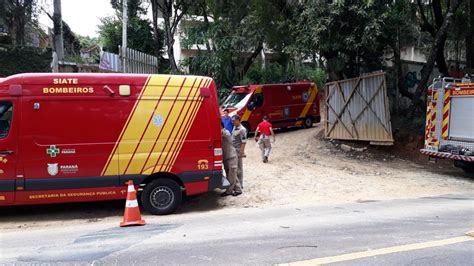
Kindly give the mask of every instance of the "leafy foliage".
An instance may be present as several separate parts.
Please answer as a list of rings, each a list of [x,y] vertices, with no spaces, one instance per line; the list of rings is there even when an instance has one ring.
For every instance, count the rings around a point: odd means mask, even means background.
[[[128,13],[127,38],[127,47],[149,54],[158,55],[163,49],[164,43],[162,37],[159,42],[154,43],[154,31],[150,21],[147,19],[141,17],[147,13],[143,0],[128,0]],[[99,41],[105,51],[116,53],[119,53],[118,48],[122,43],[122,2],[117,0],[110,0],[112,6],[116,11],[115,16],[112,16],[101,18],[101,24],[98,31],[100,36]],[[158,35],[163,36],[163,31],[159,29],[157,30]]]
[[[14,48],[17,47],[25,46],[26,42],[26,34],[25,30],[28,23],[37,24],[38,6],[38,0],[18,0],[14,1],[0,0],[0,5],[1,9],[0,14],[4,20],[9,33],[12,36],[7,40],[12,42],[8,44]]]
[[[50,72],[51,68],[50,66],[52,58],[52,54],[51,50],[42,50],[31,48],[17,48],[6,51],[0,50],[0,58],[3,58],[0,61],[0,77],[10,76],[11,75],[20,73],[37,72]]]
[[[320,55],[332,80],[358,76],[359,74],[376,70],[383,68],[383,57],[386,47],[396,38],[398,29],[411,29],[409,20],[404,18],[404,14],[411,14],[404,9],[409,6],[408,1],[353,1],[349,4],[344,1],[334,1],[308,0],[297,7],[297,13],[301,14],[291,26],[294,39],[299,39],[288,50],[294,54],[306,57],[316,55]]]
[[[391,71],[396,82],[390,82],[404,96],[414,100],[418,95],[405,89],[401,65],[401,47],[414,45],[425,50],[427,55],[432,54],[436,36],[454,3],[462,5],[455,13],[452,24],[443,38],[438,38],[436,64],[440,70],[447,70],[443,51],[449,49],[459,54],[467,53],[467,66],[472,68],[474,60],[474,18],[474,0],[382,0],[378,1],[356,0],[351,1],[345,0],[330,1],[324,0],[239,0],[128,0],[129,27],[128,32],[128,47],[150,54],[161,55],[166,41],[168,60],[160,59],[160,71],[183,72],[211,76],[216,80],[219,88],[228,88],[236,84],[286,82],[307,79],[321,83],[331,80],[354,77],[366,72],[388,68],[386,61],[391,60],[395,66]],[[24,43],[24,25],[35,25],[39,0],[24,0],[10,1],[0,0],[1,9],[0,14],[13,34],[1,37],[0,42],[3,47],[10,48]],[[121,20],[122,0],[109,0],[116,12],[114,16],[103,18],[99,27],[100,41],[105,50],[117,53],[121,43],[122,25]],[[94,40],[76,36],[66,26],[65,34],[66,52],[75,57],[80,47],[89,46]],[[177,65],[173,50],[174,38],[182,29],[181,46],[199,50],[196,54]],[[153,19],[151,23],[146,17],[150,5]],[[456,60],[459,65],[462,56],[458,56]],[[428,74],[432,69],[428,68],[423,71]],[[423,93],[421,87],[416,94]],[[158,22],[158,15],[164,19]]]
[[[252,84],[286,83],[304,80],[307,80],[315,82],[321,87],[325,83],[326,79],[326,74],[324,70],[320,68],[314,68],[308,67],[296,68],[291,66],[286,69],[278,63],[272,63],[262,69],[260,65],[254,64],[251,68],[240,82],[241,85]]]
[[[80,42],[76,35],[71,29],[68,24],[63,21],[63,33],[65,56],[66,58],[71,57],[78,57],[80,52],[81,47]]]
[[[143,0],[127,0],[127,8],[128,12],[127,12],[129,17],[136,17],[140,15],[145,15],[147,10],[143,6]],[[110,0],[113,9],[122,14],[122,0]]]
[[[135,17],[129,19],[127,38],[127,47],[149,54],[154,54],[153,30],[148,20]],[[122,42],[122,20],[114,16],[101,18],[101,25],[99,25],[100,41],[104,49],[109,52],[118,53],[118,47]]]
[[[172,73],[180,73],[178,65],[174,56],[174,46],[176,33],[178,32],[178,27],[182,19],[187,13],[195,3],[191,0],[149,0],[151,4],[152,13],[154,30],[155,30],[155,37],[159,34],[157,33],[158,27],[158,17],[161,15],[163,19],[164,29],[164,38],[167,48],[167,52],[169,64]],[[157,41],[155,38],[155,42]]]
[[[257,0],[253,1],[201,1],[198,13],[204,15],[204,20],[195,19],[187,28],[183,45],[188,47],[197,44],[199,50],[196,56],[183,62],[182,66],[188,68],[191,73],[209,75],[216,79],[219,87],[229,87],[240,82],[252,68],[262,50],[271,50],[283,62],[287,61],[287,55],[281,52],[290,40],[288,24],[290,18],[290,6],[284,1]],[[268,80],[284,79],[286,74],[282,72],[278,77],[279,69],[273,69],[274,74],[269,71],[263,72],[264,76],[276,76],[264,78]],[[250,72],[249,76],[254,75]]]
[[[85,48],[90,47],[99,43],[99,38],[93,37],[88,36],[76,35],[77,38],[80,46],[81,48]]]

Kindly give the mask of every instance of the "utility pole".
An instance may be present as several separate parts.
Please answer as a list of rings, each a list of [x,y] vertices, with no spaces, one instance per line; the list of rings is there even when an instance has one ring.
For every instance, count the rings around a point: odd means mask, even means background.
[[[64,53],[63,32],[62,14],[61,9],[61,0],[54,0],[54,4],[53,23],[54,27],[53,32],[54,46],[58,61],[63,61],[64,59]]]
[[[125,74],[127,70],[126,61],[127,39],[127,34],[128,14],[128,0],[122,0],[122,8],[123,6],[122,15],[122,23],[123,21],[122,30],[122,56],[122,65],[123,71]]]

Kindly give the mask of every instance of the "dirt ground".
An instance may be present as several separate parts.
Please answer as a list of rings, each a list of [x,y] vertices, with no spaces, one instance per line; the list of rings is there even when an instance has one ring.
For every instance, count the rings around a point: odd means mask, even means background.
[[[292,204],[324,204],[420,197],[467,191],[474,191],[474,178],[468,176],[447,162],[440,163],[429,163],[426,157],[423,164],[413,162],[419,160],[418,151],[406,158],[407,150],[400,157],[398,147],[371,147],[361,144],[345,143],[352,146],[361,147],[368,147],[368,150],[359,152],[355,151],[347,152],[341,150],[342,143],[338,141],[328,141],[323,139],[323,129],[321,123],[313,129],[295,129],[277,134],[277,138],[268,165],[261,162],[257,145],[253,141],[249,141],[245,162],[244,193],[242,197],[234,198],[227,198],[219,201],[220,205],[240,207],[259,207]]]
[[[451,166],[450,162],[432,163],[417,154],[416,147],[409,152],[406,145],[401,153],[399,147],[372,147],[362,144],[345,143],[358,147],[369,147],[364,151],[354,151],[346,152],[341,149],[342,142],[323,140],[323,129],[321,123],[310,129],[291,129],[279,132],[270,157],[270,163],[262,164],[257,144],[250,138],[246,150],[247,157],[244,161],[244,192],[241,196],[221,198],[217,191],[188,199],[175,215],[191,217],[196,213],[204,213],[225,208],[264,208],[291,205],[299,206],[374,201],[404,198],[411,198],[472,191],[474,190],[474,178],[466,175],[460,170]],[[45,227],[119,220],[123,212],[123,201],[107,202],[0,208],[0,230],[20,230],[41,228]]]

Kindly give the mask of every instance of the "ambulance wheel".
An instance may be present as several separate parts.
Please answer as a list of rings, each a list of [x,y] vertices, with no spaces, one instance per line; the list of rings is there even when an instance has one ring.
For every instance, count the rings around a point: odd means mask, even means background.
[[[309,117],[306,117],[303,123],[303,128],[311,128],[313,125],[313,118]]]
[[[161,179],[157,179],[146,185],[141,195],[141,201],[144,208],[150,213],[156,215],[165,215],[173,213],[178,208],[182,201],[182,195],[180,186],[174,181],[170,179],[163,178]]]

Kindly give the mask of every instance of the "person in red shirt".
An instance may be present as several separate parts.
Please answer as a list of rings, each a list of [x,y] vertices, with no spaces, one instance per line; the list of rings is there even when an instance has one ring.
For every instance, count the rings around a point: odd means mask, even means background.
[[[257,128],[255,132],[255,140],[258,141],[259,148],[261,149],[262,162],[267,163],[268,159],[271,149],[270,134],[273,138],[273,142],[275,142],[275,135],[273,131],[272,125],[268,120],[268,116],[264,116],[262,122],[258,124]],[[258,135],[260,132],[260,136]]]

